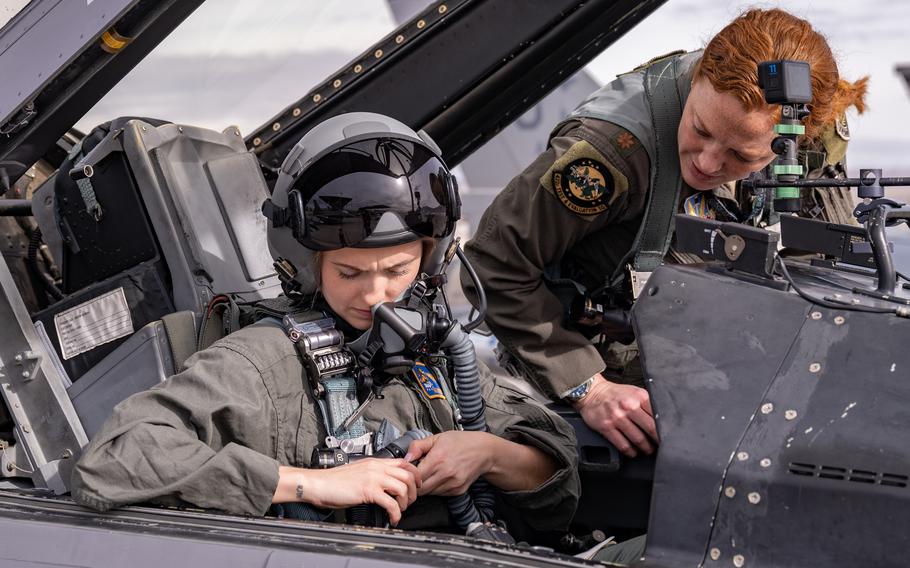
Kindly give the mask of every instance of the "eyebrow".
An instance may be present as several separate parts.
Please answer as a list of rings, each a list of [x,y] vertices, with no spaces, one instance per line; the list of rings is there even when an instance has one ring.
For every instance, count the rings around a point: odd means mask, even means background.
[[[333,261],[331,263],[340,268],[345,268],[354,271],[361,272],[365,272],[365,269],[355,266],[339,262]],[[380,270],[392,270],[401,268],[405,266],[411,262],[410,260],[406,260],[391,266],[381,268]]]

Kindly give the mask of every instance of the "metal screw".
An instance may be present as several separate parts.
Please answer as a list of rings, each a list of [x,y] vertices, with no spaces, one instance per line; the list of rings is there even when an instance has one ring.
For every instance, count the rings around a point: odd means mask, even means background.
[[[253,145],[256,146],[260,145],[261,143],[261,138],[257,137],[253,139]]]
[[[319,103],[322,99],[321,95],[319,94],[315,94],[312,99],[314,103]]]
[[[374,53],[374,57],[378,59],[382,57],[383,53],[383,50],[379,49],[377,49]]]
[[[728,486],[724,491],[725,496],[729,498],[731,498],[735,497],[736,491],[734,487],[730,486]]]
[[[774,407],[772,403],[766,403],[761,406],[761,412],[764,414],[768,414],[772,412]]]
[[[22,354],[19,354],[15,355],[14,359],[17,363],[21,363],[23,360],[23,356]]]
[[[750,492],[747,497],[749,502],[753,504],[757,504],[761,501],[761,497],[759,493],[755,492]]]
[[[273,131],[277,131],[280,130],[281,126],[281,124],[277,122],[275,122],[274,124],[273,122],[272,129]]]
[[[397,35],[395,39],[396,44],[401,44],[404,40],[405,39],[403,35]]]
[[[439,6],[438,11],[441,14],[445,13],[447,10],[447,6],[444,4]]]
[[[23,371],[22,373],[22,377],[26,379],[32,378],[31,377],[31,373],[28,371]]]
[[[333,87],[336,88],[340,87],[342,83],[343,82],[339,79],[337,79],[333,81]]]
[[[743,567],[745,563],[745,559],[743,555],[735,555],[733,558],[733,563],[736,568],[741,568]]]
[[[422,19],[417,22],[417,28],[419,29],[423,29],[426,25],[426,21]]]
[[[809,371],[812,373],[818,373],[821,369],[821,365],[818,363],[811,363],[809,367]]]
[[[786,410],[785,413],[785,419],[789,421],[793,420],[797,417],[798,413],[794,410]]]
[[[765,458],[760,461],[760,463],[761,467],[766,468],[770,467],[772,462],[769,458]]]
[[[845,322],[845,318],[842,316],[836,316],[834,319],[834,323],[837,325],[843,325]]]
[[[719,559],[721,554],[721,551],[717,548],[712,548],[710,551],[710,558],[715,561]]]
[[[737,459],[740,461],[745,461],[749,459],[749,454],[746,452],[742,451],[737,454]]]
[[[811,313],[811,319],[816,320],[818,320],[822,318],[822,313],[817,311],[815,311]]]
[[[293,117],[297,117],[300,116],[301,112],[301,109],[299,108],[294,108],[292,111],[292,115]]]
[[[358,64],[356,65],[355,65],[354,69],[353,69],[355,73],[359,73],[361,72],[363,68],[362,65]]]

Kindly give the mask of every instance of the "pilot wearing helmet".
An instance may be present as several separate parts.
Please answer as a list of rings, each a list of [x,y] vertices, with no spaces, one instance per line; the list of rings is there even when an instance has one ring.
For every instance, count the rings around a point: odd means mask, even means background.
[[[137,502],[184,504],[242,514],[271,514],[310,519],[344,518],[347,522],[415,528],[464,531],[470,521],[489,527],[497,517],[494,501],[519,509],[530,528],[543,531],[566,530],[580,493],[574,433],[560,417],[500,384],[467,353],[468,336],[456,321],[443,330],[442,353],[424,351],[425,357],[376,357],[396,341],[376,323],[381,306],[409,295],[414,281],[442,270],[460,208],[456,184],[433,141],[392,118],[370,113],[349,113],[329,119],[308,132],[285,159],[272,196],[262,208],[269,220],[268,241],[291,308],[282,320],[265,319],[225,337],[186,360],[186,370],[121,403],[85,451],[73,473],[72,494],[75,501],[99,511]]]

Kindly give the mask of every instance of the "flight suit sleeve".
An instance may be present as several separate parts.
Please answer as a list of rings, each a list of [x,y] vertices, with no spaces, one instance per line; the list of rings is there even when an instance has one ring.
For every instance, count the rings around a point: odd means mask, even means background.
[[[483,215],[472,239],[466,244],[466,253],[484,288],[488,303],[486,321],[501,343],[522,362],[529,378],[550,397],[559,398],[606,367],[595,346],[579,332],[566,327],[564,307],[545,283],[545,275],[556,266],[573,246],[611,223],[626,221],[642,214],[647,187],[648,163],[647,153],[631,134],[611,123],[586,119],[569,123],[552,137],[548,148],[498,195]],[[572,195],[567,175],[574,164],[593,164],[600,176],[609,177],[609,199],[586,208],[584,196]],[[462,285],[469,300],[477,306],[477,293],[466,271],[462,271]],[[624,146],[632,149],[631,153],[623,153]]]
[[[500,492],[504,502],[522,512],[522,517],[533,529],[543,531],[557,531],[566,529],[575,513],[581,490],[579,475],[577,469],[577,451],[575,434],[570,425],[557,415],[521,393],[497,382],[486,367],[481,367],[481,377],[486,407],[485,413],[488,427],[492,433],[514,442],[534,447],[551,456],[558,465],[558,470],[540,486],[530,491]]]
[[[276,423],[276,413],[263,384],[261,372],[247,357],[225,346],[216,345],[191,357],[186,370],[152,389],[135,395],[122,402],[88,446],[74,470],[72,481],[72,497],[80,504],[101,511],[126,504],[150,501],[166,503],[187,502],[202,508],[212,508],[240,514],[263,515],[268,509],[278,483],[278,460],[250,448],[266,451],[276,442],[269,426]]]

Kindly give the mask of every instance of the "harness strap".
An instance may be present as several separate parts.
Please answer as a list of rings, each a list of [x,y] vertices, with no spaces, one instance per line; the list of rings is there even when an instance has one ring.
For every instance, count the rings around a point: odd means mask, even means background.
[[[674,226],[674,218],[683,182],[679,163],[677,133],[682,113],[682,103],[677,83],[676,63],[678,58],[673,57],[651,64],[645,74],[645,91],[651,113],[656,145],[655,157],[652,166],[651,190],[642,225],[631,250],[636,251],[633,266],[636,271],[651,272],[660,265],[669,248]]]
[[[314,393],[326,431],[329,436],[344,440],[360,438],[367,433],[363,418],[359,417],[344,431],[340,427],[360,406],[357,395],[357,382],[354,377],[341,374],[328,377],[321,377],[317,380],[323,391],[322,395]],[[292,321],[297,324],[311,324],[327,318],[320,311],[301,314],[294,314],[293,318],[280,319],[270,316],[261,319],[252,325],[266,325],[281,328],[288,336],[301,330],[290,327]],[[305,350],[303,337],[299,337],[294,343],[299,357],[305,364],[309,356]],[[306,365],[308,372],[315,372],[312,366]]]

